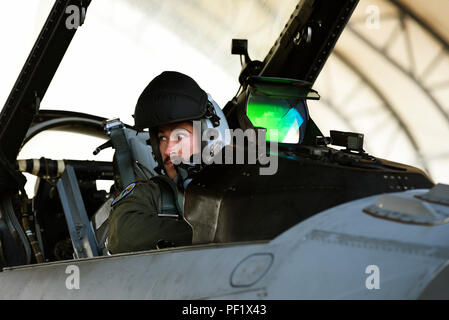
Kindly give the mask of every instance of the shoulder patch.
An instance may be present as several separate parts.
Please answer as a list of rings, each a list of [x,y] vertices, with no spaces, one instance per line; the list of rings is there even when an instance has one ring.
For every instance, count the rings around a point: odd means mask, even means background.
[[[112,201],[111,206],[113,206],[119,202],[121,200],[131,193],[134,189],[136,185],[136,183],[132,183],[126,187],[116,198]]]

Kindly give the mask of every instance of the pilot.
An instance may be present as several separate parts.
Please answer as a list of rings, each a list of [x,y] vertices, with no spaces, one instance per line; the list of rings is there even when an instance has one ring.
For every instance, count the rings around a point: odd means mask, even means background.
[[[149,129],[150,137],[148,142],[151,146],[153,155],[159,166],[155,170],[161,174],[148,180],[134,182],[125,188],[113,201],[109,222],[108,251],[112,254],[188,245],[192,243],[192,227],[185,218],[183,210],[184,198],[184,190],[192,178],[192,173],[200,171],[204,163],[198,160],[205,148],[213,151],[224,146],[224,131],[228,126],[225,116],[215,102],[192,78],[179,72],[165,71],[151,81],[139,97],[134,114],[135,126],[138,131]],[[201,141],[203,134],[212,129],[219,133],[220,138]]]

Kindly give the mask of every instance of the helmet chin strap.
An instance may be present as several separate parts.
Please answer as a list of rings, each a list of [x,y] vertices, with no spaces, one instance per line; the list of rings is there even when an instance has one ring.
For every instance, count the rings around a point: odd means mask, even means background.
[[[201,164],[194,164],[191,156],[191,162],[189,163],[184,163],[182,162],[178,165],[174,166],[177,172],[177,180],[178,186],[185,190],[186,189],[188,184],[192,181],[193,177],[200,172],[202,168]]]
[[[180,183],[184,188],[185,189],[192,179],[204,168],[204,164],[200,163],[195,163],[194,161],[195,157],[194,153],[193,155],[191,155],[188,162],[183,161],[176,165],[174,165],[178,175],[178,183]],[[197,156],[199,155],[197,154],[195,155]]]
[[[150,140],[148,141],[151,146],[153,154],[154,159],[155,159],[158,166],[154,169],[158,174],[162,174],[162,171],[166,172],[163,164],[162,155],[160,154],[159,147],[159,143],[157,137],[157,129],[153,128],[149,130],[150,136]]]

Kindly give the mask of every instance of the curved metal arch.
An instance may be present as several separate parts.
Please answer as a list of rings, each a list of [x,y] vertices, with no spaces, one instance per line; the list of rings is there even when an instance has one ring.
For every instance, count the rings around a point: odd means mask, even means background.
[[[421,155],[420,149],[418,144],[416,140],[412,135],[411,131],[399,115],[394,109],[391,104],[387,98],[375,84],[359,69],[346,57],[336,49],[333,54],[339,59],[361,79],[374,93],[381,101],[383,106],[387,109],[399,125],[399,126],[404,132],[409,141],[413,147],[425,171],[430,172],[428,165]]]
[[[325,105],[329,107],[329,109],[333,111],[348,127],[350,131],[354,132],[357,131],[348,118],[345,116],[340,112],[339,111],[337,105],[330,99],[328,99],[324,97],[323,96],[320,100],[320,102],[324,103]]]
[[[386,53],[386,48],[380,48],[373,43],[354,28],[351,22],[347,24],[347,29],[351,31],[357,38],[367,45],[373,50],[379,54],[398,70],[402,72],[405,76],[418,86],[422,91],[431,101],[449,125],[449,113],[446,112],[444,107],[440,103],[433,95],[430,89],[425,87],[419,76],[414,73],[414,60],[411,61],[411,70],[408,70],[402,66]],[[398,10],[397,17],[401,24],[401,29],[406,35],[407,38],[409,35],[404,23],[406,17],[410,19],[416,23],[438,42],[442,45],[443,52],[449,53],[449,44],[440,36],[427,24],[420,19],[404,6],[395,0],[390,1],[396,8]],[[409,39],[406,39],[407,41],[409,59],[413,59],[412,50],[409,43]],[[426,67],[429,68],[434,61],[433,61]],[[435,59],[442,54],[440,52]]]
[[[338,59],[360,79],[364,85],[371,89],[378,98],[382,103],[382,104],[395,120],[396,122],[403,131],[413,148],[415,152],[418,156],[420,162],[426,172],[430,172],[427,162],[421,155],[420,149],[418,144],[416,140],[412,135],[411,131],[392,106],[392,105],[387,98],[375,84],[359,69],[343,54],[336,48],[333,53],[336,58]],[[343,122],[347,124],[349,128],[353,128],[352,124],[351,124],[349,119],[341,114],[338,110],[335,103],[328,99],[322,98],[321,101],[328,106],[343,120]]]
[[[449,51],[449,43],[442,37],[431,27],[416,15],[404,5],[397,0],[390,0],[391,3],[397,7],[400,11],[405,13],[424,29],[430,33],[447,51]]]

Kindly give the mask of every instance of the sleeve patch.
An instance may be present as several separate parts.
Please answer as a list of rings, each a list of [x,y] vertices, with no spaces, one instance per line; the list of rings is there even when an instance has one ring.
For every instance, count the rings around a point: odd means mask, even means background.
[[[132,183],[126,187],[116,198],[112,201],[111,206],[113,206],[119,202],[120,200],[124,199],[127,195],[131,194],[134,189],[136,185],[136,183]]]

